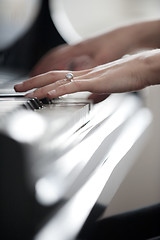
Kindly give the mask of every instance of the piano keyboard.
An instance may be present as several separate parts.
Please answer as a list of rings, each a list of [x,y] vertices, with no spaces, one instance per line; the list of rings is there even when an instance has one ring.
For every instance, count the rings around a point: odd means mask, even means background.
[[[53,235],[56,240],[74,240],[82,227],[92,208],[98,200],[101,193],[111,176],[117,179],[114,183],[114,189],[107,194],[105,206],[109,203],[119,185],[135,160],[128,160],[123,168],[124,172],[118,176],[113,174],[114,170],[128,153],[132,147],[150,124],[151,117],[148,111],[143,108],[141,99],[137,96],[132,94],[128,94],[112,95],[102,102],[95,105],[84,97],[80,97],[76,94],[71,96],[67,96],[56,99],[50,100],[46,98],[41,100],[34,98],[25,98],[20,94],[0,93],[0,142],[1,170],[0,175],[1,191],[2,197],[0,207],[3,230],[3,237],[4,231],[8,239],[24,239],[45,240],[49,235],[51,240]],[[73,232],[72,223],[77,220],[77,215],[80,218],[77,226]],[[79,208],[84,206],[85,210],[79,215]],[[104,203],[100,200],[99,204],[103,207]],[[122,154],[118,154],[119,150],[119,145]],[[48,215],[48,209],[52,210]],[[110,185],[109,189],[113,189]],[[62,226],[65,226],[62,231]]]

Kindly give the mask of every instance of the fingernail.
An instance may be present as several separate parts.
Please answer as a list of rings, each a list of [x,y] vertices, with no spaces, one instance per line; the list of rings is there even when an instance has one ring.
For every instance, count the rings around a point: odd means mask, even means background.
[[[28,93],[24,96],[26,97],[30,97],[28,98],[33,97],[34,97],[34,92],[29,92],[31,93]]]
[[[16,84],[14,87],[15,90],[18,90],[22,88],[23,86],[23,82]]]
[[[56,90],[53,90],[47,93],[47,94],[50,99],[52,97],[53,98],[56,93]]]

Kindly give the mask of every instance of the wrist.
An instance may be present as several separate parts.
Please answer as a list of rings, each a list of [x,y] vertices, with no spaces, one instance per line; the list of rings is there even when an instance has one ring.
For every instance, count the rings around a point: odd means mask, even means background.
[[[148,49],[159,48],[160,46],[160,35],[159,31],[160,27],[160,21],[158,20],[154,21],[149,21],[138,23],[136,23],[127,27],[126,25],[126,31],[128,34],[130,43],[131,43],[130,47],[130,51],[132,51],[142,49]]]
[[[159,66],[160,58],[160,49],[156,49],[154,50],[146,51],[145,54],[142,59],[143,59],[144,67],[144,75],[146,78],[147,86],[155,85],[160,84],[160,64]]]

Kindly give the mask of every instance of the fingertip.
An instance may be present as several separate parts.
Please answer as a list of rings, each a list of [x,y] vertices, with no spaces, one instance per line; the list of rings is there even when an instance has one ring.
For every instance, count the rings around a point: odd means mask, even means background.
[[[18,90],[16,85],[15,84],[14,89],[17,93]]]
[[[56,90],[53,90],[47,93],[47,97],[50,99],[52,99],[56,97],[57,97],[56,94]]]
[[[14,89],[17,93],[18,92],[22,91],[23,86],[23,82],[21,83],[17,83],[19,84],[14,85]]]
[[[35,97],[34,92],[30,92],[26,94],[25,97],[29,97],[30,98]]]

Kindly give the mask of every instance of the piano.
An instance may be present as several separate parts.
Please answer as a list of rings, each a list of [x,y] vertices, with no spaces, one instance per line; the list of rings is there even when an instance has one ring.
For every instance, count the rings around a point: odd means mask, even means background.
[[[47,99],[26,98],[21,94],[15,93],[13,89],[14,84],[26,78],[28,72],[34,64],[38,57],[54,45],[63,42],[46,12],[48,11],[47,0],[43,2],[35,24],[39,24],[41,17],[48,16],[49,25],[54,31],[54,43],[49,43],[43,51],[37,55],[27,57],[27,62],[21,62],[22,47],[24,43],[28,46],[28,37],[37,29],[35,25],[12,46],[1,52],[1,56],[6,56],[1,63],[0,74],[0,187],[1,194],[0,207],[1,230],[0,235],[2,239],[31,240],[69,240],[84,239],[92,228],[92,224],[99,219],[111,201],[118,188],[136,160],[139,153],[145,144],[150,128],[149,128],[152,118],[150,111],[146,108],[140,95],[136,93],[126,94],[113,94],[100,103],[94,104],[87,98],[88,93],[77,93],[51,100]],[[17,59],[15,53],[19,54]]]

